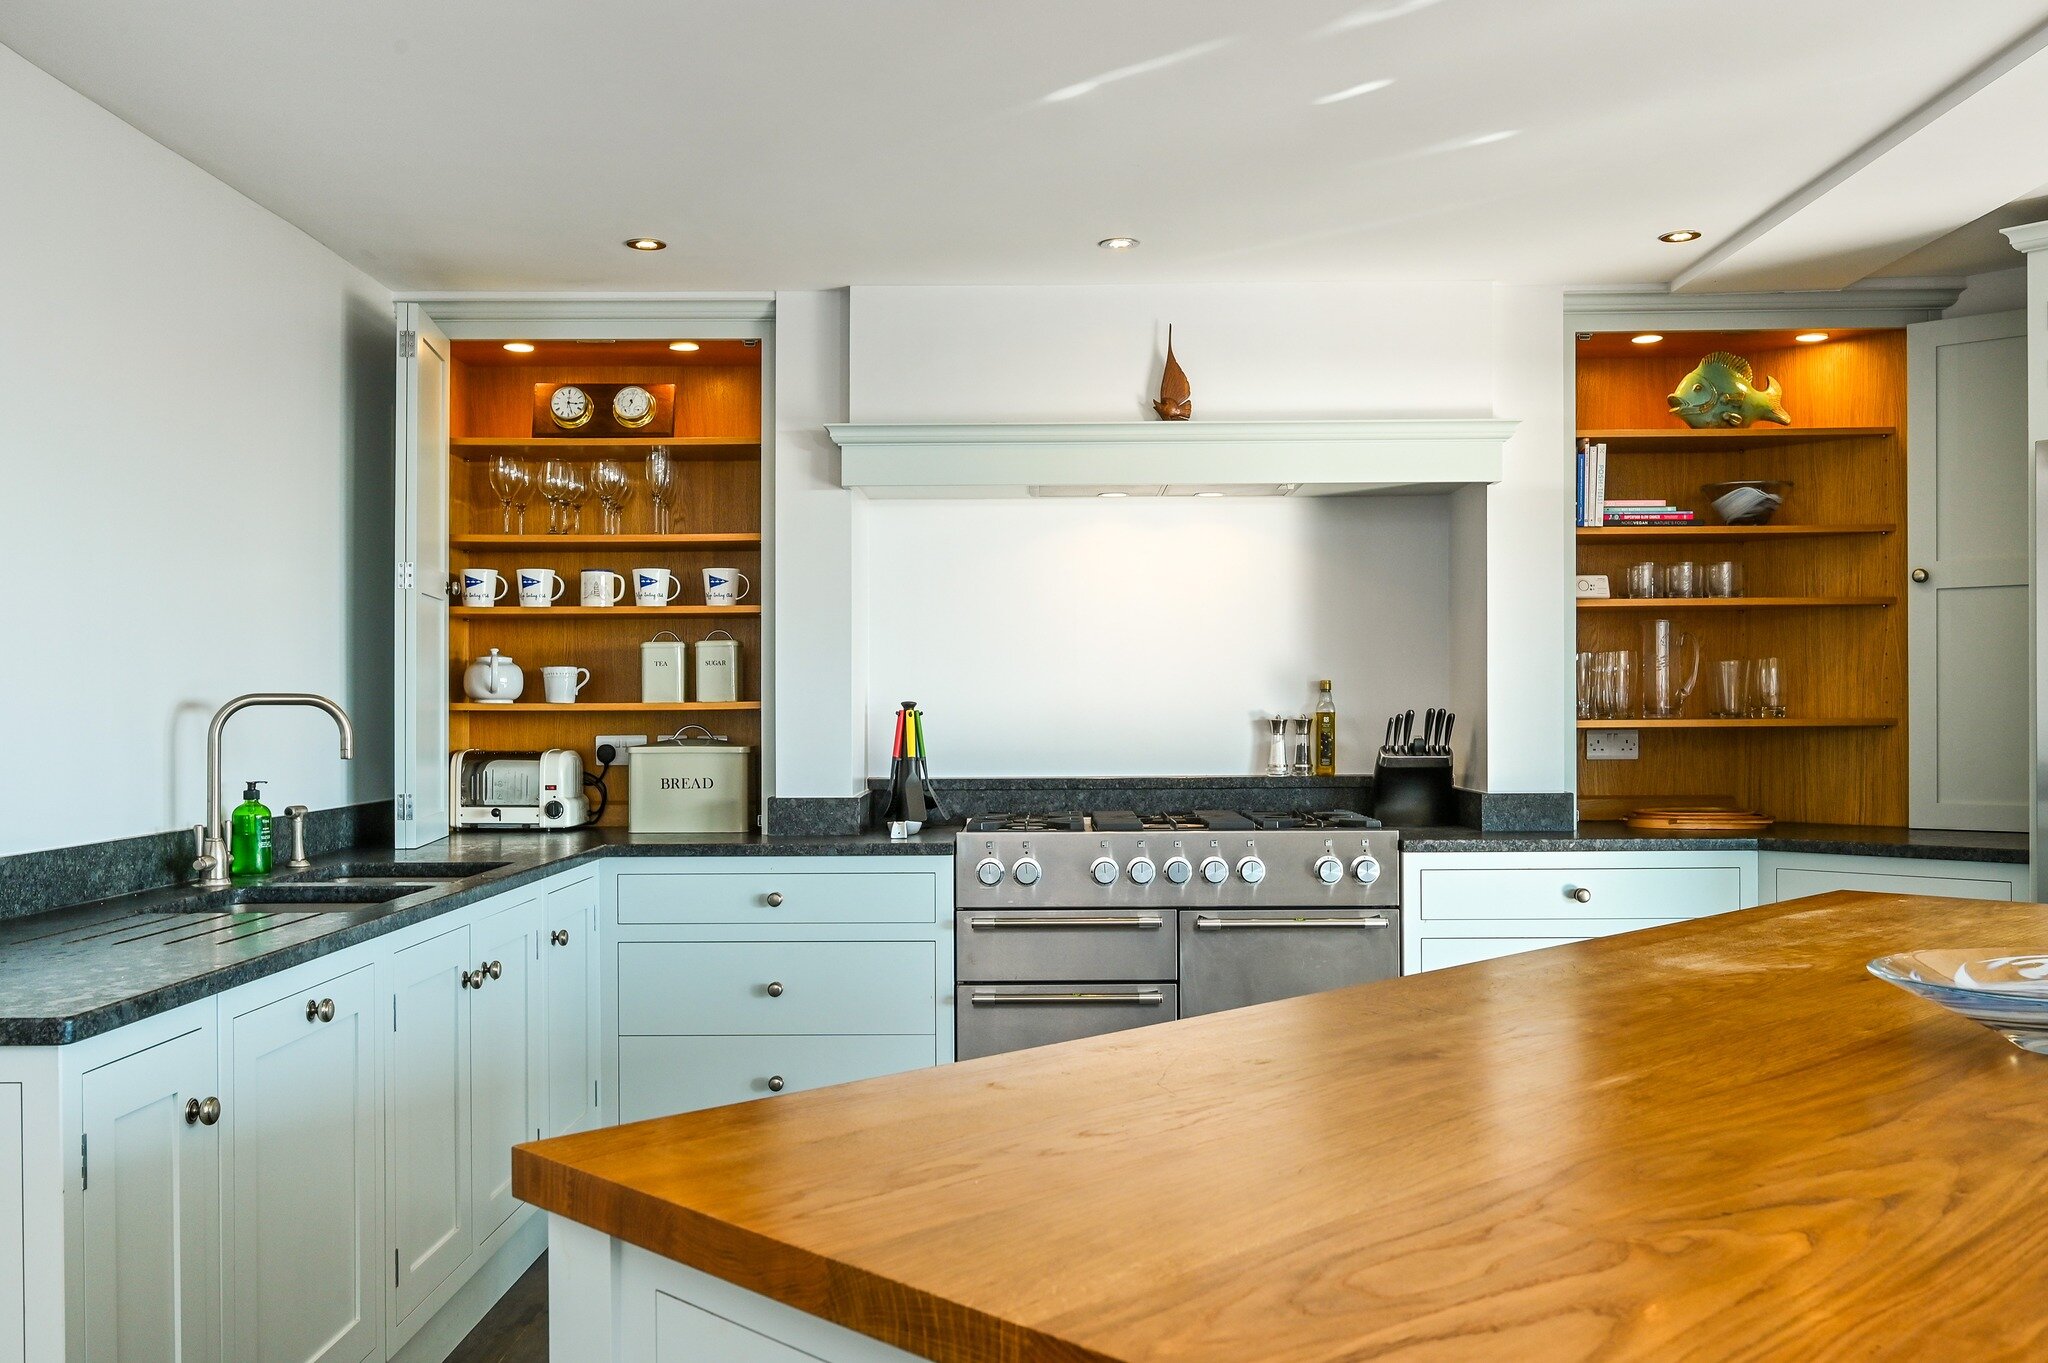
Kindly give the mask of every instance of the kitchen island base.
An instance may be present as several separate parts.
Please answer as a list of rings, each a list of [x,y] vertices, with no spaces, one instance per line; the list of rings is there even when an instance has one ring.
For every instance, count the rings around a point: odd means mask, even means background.
[[[602,1363],[926,1363],[924,1359],[559,1216],[548,1216],[550,1357]]]

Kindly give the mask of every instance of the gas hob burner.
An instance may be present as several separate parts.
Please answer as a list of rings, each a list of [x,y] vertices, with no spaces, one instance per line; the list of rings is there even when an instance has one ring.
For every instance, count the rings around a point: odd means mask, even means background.
[[[1250,816],[1259,829],[1303,829],[1314,830],[1379,828],[1383,826],[1378,820],[1350,810],[1333,809],[1316,811],[1296,811],[1288,813],[1256,814]]]
[[[968,818],[965,826],[967,831],[976,833],[999,832],[1041,833],[1054,832],[1086,832],[1087,821],[1084,815],[1063,813],[1039,814],[1019,814],[997,813]]]
[[[1140,813],[1126,810],[1092,811],[1089,817],[1091,830],[1099,832],[1160,832],[1195,831],[1219,826],[1213,822],[1214,814],[1190,811]]]

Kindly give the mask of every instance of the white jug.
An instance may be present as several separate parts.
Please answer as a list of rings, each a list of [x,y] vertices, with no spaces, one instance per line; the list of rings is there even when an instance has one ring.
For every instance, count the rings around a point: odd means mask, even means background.
[[[487,656],[473,660],[464,674],[465,692],[472,700],[485,703],[512,703],[523,693],[524,673],[513,659],[492,648]]]

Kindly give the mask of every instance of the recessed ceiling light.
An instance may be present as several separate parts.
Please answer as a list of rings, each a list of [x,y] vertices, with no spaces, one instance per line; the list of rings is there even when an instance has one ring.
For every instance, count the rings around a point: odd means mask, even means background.
[[[1814,331],[1797,334],[1795,340],[1802,343],[1814,343],[1829,340],[1829,332]]]
[[[1690,229],[1683,229],[1660,234],[1657,239],[1665,243],[1678,244],[1686,243],[1699,239],[1702,235],[1701,231]]]
[[[1312,103],[1318,106],[1325,106],[1341,102],[1386,88],[1394,82],[1390,79],[1384,78],[1368,81],[1315,98]]]
[[[671,351],[682,352],[694,352],[700,349],[699,344],[693,341],[678,341],[670,343],[668,347]]]
[[[1126,251],[1136,248],[1140,243],[1137,238],[1125,236],[1114,236],[1102,239],[1097,243],[1099,247],[1113,251]]]
[[[534,352],[535,348],[534,344],[523,342],[508,342],[503,345],[503,349],[509,352],[525,354]]]
[[[652,252],[666,249],[667,243],[663,241],[649,237],[637,237],[628,239],[624,243],[629,249],[645,252]]]
[[[1661,334],[1653,333],[1643,333],[1631,337],[1632,344],[1648,345],[1660,342],[1664,339]]]

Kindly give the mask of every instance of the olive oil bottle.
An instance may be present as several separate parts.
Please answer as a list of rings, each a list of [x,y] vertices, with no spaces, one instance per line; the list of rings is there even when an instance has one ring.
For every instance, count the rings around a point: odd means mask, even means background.
[[[1332,682],[1328,678],[1319,682],[1319,698],[1315,709],[1314,726],[1313,768],[1315,776],[1324,777],[1336,776],[1337,771],[1336,740],[1337,716],[1332,693]]]

